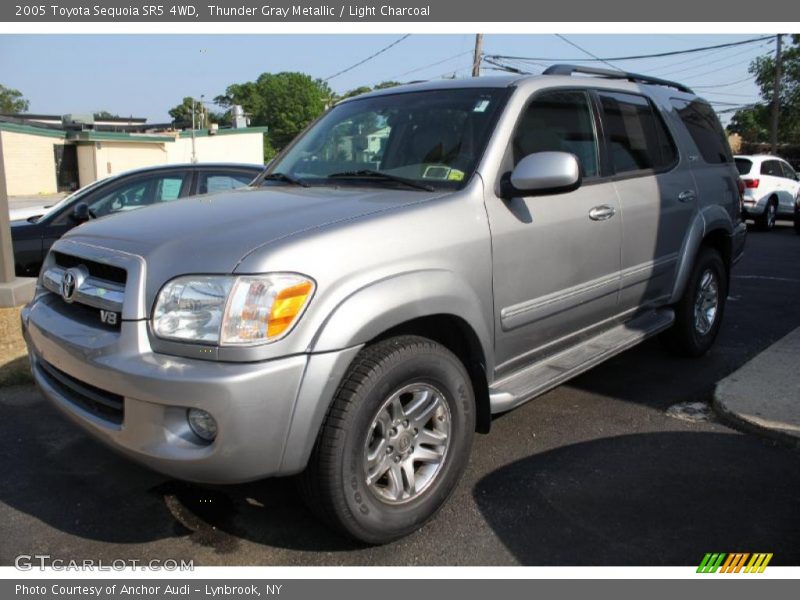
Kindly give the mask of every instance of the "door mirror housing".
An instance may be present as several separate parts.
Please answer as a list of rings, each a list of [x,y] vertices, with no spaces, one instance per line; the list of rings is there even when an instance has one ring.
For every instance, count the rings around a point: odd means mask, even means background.
[[[573,154],[559,151],[545,151],[531,154],[523,158],[512,171],[505,187],[510,188],[504,196],[564,193],[578,188],[581,183],[580,167],[577,159]]]
[[[87,202],[78,202],[74,207],[72,213],[72,219],[78,223],[82,223],[90,220],[91,216],[89,208]]]

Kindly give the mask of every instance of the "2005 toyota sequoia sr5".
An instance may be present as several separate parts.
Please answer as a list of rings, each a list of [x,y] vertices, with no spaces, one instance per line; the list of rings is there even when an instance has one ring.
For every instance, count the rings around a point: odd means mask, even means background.
[[[682,85],[634,74],[558,65],[541,75],[430,82],[374,92],[334,106],[276,158],[255,187],[90,221],[56,242],[43,265],[35,298],[23,311],[22,320],[36,382],[51,402],[94,436],[135,460],[174,477],[201,482],[230,483],[300,473],[301,490],[317,514],[351,536],[370,543],[388,542],[419,528],[446,501],[466,466],[474,431],[488,431],[492,415],[509,410],[657,333],[673,351],[696,356],[710,349],[723,318],[731,266],[741,257],[745,238],[738,173],[720,125],[710,106]]]

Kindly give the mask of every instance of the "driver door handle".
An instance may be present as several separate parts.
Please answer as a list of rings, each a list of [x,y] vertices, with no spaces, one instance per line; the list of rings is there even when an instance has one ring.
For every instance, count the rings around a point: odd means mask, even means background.
[[[589,212],[589,219],[596,221],[604,221],[609,219],[613,217],[616,212],[615,208],[608,205],[601,205],[592,208]]]
[[[694,201],[696,197],[695,191],[691,190],[686,190],[678,194],[678,200],[681,202],[687,202]]]

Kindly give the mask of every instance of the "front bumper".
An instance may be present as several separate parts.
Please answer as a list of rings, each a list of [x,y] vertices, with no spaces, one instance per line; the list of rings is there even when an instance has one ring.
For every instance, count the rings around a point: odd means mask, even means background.
[[[36,299],[22,311],[23,330],[35,380],[41,391],[59,410],[99,440],[136,461],[176,478],[208,483],[234,483],[297,472],[304,469],[320,424],[338,382],[358,348],[323,354],[304,354],[256,363],[229,363],[174,357],[150,351],[146,321],[123,321],[118,331],[67,318],[60,312],[60,298],[47,294]],[[218,435],[210,445],[193,434],[185,417],[189,406],[207,410],[218,422]],[[92,397],[104,402],[106,397],[119,398],[121,408],[114,416],[92,409]]]

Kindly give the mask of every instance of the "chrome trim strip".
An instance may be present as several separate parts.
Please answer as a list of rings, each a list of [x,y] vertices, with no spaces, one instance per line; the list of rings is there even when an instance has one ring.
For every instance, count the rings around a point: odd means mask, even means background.
[[[81,283],[80,287],[75,290],[73,302],[112,312],[121,313],[124,301],[125,287],[119,284],[102,280],[92,277],[88,277]],[[61,267],[54,266],[46,269],[43,274],[42,281],[44,287],[54,294],[61,296],[61,281],[66,270]]]

